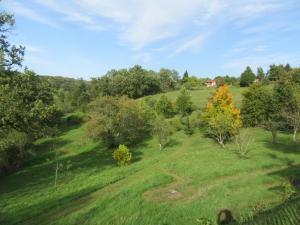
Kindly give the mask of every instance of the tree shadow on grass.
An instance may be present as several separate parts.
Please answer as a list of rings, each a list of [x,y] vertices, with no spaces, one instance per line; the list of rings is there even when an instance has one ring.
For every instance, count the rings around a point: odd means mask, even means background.
[[[166,147],[170,147],[171,148],[177,146],[181,144],[181,142],[174,138],[171,138],[169,142],[167,143]]]
[[[256,214],[251,218],[244,222],[238,223],[233,223],[236,225],[254,225],[252,224],[259,225],[285,225],[300,224],[300,197],[297,197],[287,202],[281,204],[275,207]]]
[[[274,207],[258,213],[251,218],[249,218],[246,222],[237,224],[250,225],[254,224],[259,225],[266,225],[264,224],[273,225],[285,225],[300,224],[300,164],[297,165],[293,165],[286,168],[269,173],[268,175],[271,176],[281,177],[288,182],[295,188],[296,192],[291,199],[281,203]],[[273,192],[277,195],[285,196],[287,194],[285,189],[283,185],[279,185],[268,189]]]
[[[39,225],[46,224],[53,224],[53,220],[54,221],[79,210],[97,200],[96,195],[97,191],[101,191],[101,189],[108,185],[119,181],[124,178],[119,177],[107,184],[96,185],[71,194],[63,197],[59,197],[27,207],[23,207],[13,211],[1,215],[0,220],[0,224],[4,224],[8,225],[13,224],[26,224],[31,225],[35,224]],[[52,190],[55,191],[55,189]]]
[[[25,193],[31,190],[34,186],[39,185],[43,188],[53,185],[55,169],[55,151],[51,150],[53,142],[57,147],[62,147],[68,143],[68,141],[61,140],[56,138],[42,143],[42,148],[48,150],[43,150],[44,152],[36,158],[32,160],[30,164],[22,170],[14,174],[1,178],[0,194],[9,193],[16,191],[20,191]],[[77,172],[90,170],[91,172],[104,170],[116,166],[116,162],[113,160],[112,155],[114,149],[109,149],[99,143],[94,148],[76,155],[66,156],[62,155],[57,161],[63,165],[72,165],[66,172],[70,172],[72,174],[76,174]],[[143,152],[141,148],[134,150],[134,146],[132,149],[133,157],[133,163],[141,161]]]
[[[265,146],[270,149],[276,151],[282,152],[285,153],[300,154],[300,144],[298,143],[293,143],[291,139],[287,137],[278,137],[276,143],[272,143],[270,140],[266,140],[265,142]]]

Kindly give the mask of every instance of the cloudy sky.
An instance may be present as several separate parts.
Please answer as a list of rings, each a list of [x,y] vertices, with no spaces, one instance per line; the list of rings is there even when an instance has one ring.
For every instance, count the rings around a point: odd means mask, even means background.
[[[16,26],[10,37],[12,43],[26,45],[25,65],[41,74],[58,75],[87,78],[104,74],[108,70],[114,68],[128,68],[138,63],[148,69],[158,70],[162,67],[175,69],[182,73],[187,69],[190,74],[202,77],[213,77],[217,75],[239,75],[248,64],[255,69],[260,65],[267,69],[269,64],[278,63],[289,63],[293,66],[300,66],[300,0],[145,0],[2,0],[1,5],[6,11],[14,13],[16,18]]]

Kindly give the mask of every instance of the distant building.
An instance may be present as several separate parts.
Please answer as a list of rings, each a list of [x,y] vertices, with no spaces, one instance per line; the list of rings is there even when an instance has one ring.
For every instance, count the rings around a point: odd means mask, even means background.
[[[259,77],[260,76],[256,76],[255,81],[254,79],[254,83],[257,83],[261,81]]]
[[[206,81],[206,86],[209,87],[215,87],[216,85],[216,81],[214,80],[210,80]]]

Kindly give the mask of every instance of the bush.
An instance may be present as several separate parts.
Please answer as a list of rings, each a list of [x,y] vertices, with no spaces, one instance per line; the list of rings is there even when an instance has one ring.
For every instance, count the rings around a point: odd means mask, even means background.
[[[120,166],[124,166],[127,165],[131,162],[132,156],[128,148],[124,145],[119,145],[119,146],[113,153],[113,159],[118,162],[116,163]]]
[[[7,134],[2,137],[0,141],[0,173],[5,174],[7,174],[15,171],[19,169],[20,169],[23,164],[25,158],[28,154],[27,148],[30,143],[30,140],[27,134],[23,132],[20,132],[15,130],[11,130],[7,132]]]
[[[147,120],[151,118],[147,118],[137,101],[135,101],[126,97],[118,97],[106,96],[97,99],[91,103],[90,108],[91,115],[91,119],[88,123],[87,130],[88,136],[96,140],[100,139],[110,147],[117,146],[120,144],[124,144],[128,145],[135,144],[150,133],[151,129],[150,124]]]
[[[291,181],[292,180],[286,179],[282,184],[281,186],[283,191],[283,193],[282,197],[283,201],[287,201],[292,199],[297,193],[297,192],[294,186]]]
[[[166,145],[169,141],[172,133],[173,132],[171,127],[168,121],[162,116],[158,116],[155,121],[154,123],[153,130],[154,135],[156,135],[159,142],[160,150],[162,150]]]
[[[177,112],[178,112],[183,116],[189,115],[193,110],[193,104],[191,100],[191,96],[188,90],[184,87],[183,87],[180,92],[176,100],[176,106]]]
[[[242,131],[240,131],[235,137],[236,150],[236,154],[241,158],[246,159],[248,154],[250,151],[249,147],[253,144],[253,138],[248,131],[244,130]]]
[[[170,125],[175,129],[173,130],[179,131],[183,129],[183,126],[181,121],[181,117],[178,115],[174,117],[175,118],[170,119]]]
[[[172,103],[165,95],[162,95],[157,102],[155,107],[156,113],[160,115],[164,115],[166,117],[172,117],[172,116],[174,113],[174,111]]]

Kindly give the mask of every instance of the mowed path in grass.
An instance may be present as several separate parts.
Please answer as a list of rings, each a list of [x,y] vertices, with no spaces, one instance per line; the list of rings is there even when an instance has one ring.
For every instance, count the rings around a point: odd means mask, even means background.
[[[85,125],[69,127],[59,137],[40,140],[36,143],[38,154],[27,165],[23,170],[10,176],[1,178],[0,195],[0,224],[91,224],[171,224],[198,224],[197,219],[204,217],[214,220],[220,209],[229,208],[237,219],[240,216],[247,217],[256,203],[263,202],[270,208],[282,203],[282,183],[286,177],[300,177],[300,146],[292,144],[288,135],[280,134],[276,146],[270,143],[271,138],[269,133],[260,129],[251,129],[254,139],[248,159],[244,160],[238,158],[234,152],[235,144],[228,144],[225,150],[198,131],[193,136],[187,136],[181,132],[174,133],[170,143],[163,151],[159,150],[157,141],[153,139],[146,140],[137,146],[131,148],[135,161],[127,167],[117,167],[111,157],[111,151],[100,144],[85,139]],[[72,167],[59,175],[58,186],[54,189],[54,164],[53,159],[56,150],[61,154],[60,161],[64,164],[72,163]],[[208,94],[204,97],[200,95],[201,91],[191,92],[196,104],[197,94],[203,103],[197,103],[201,105],[207,101]]]

